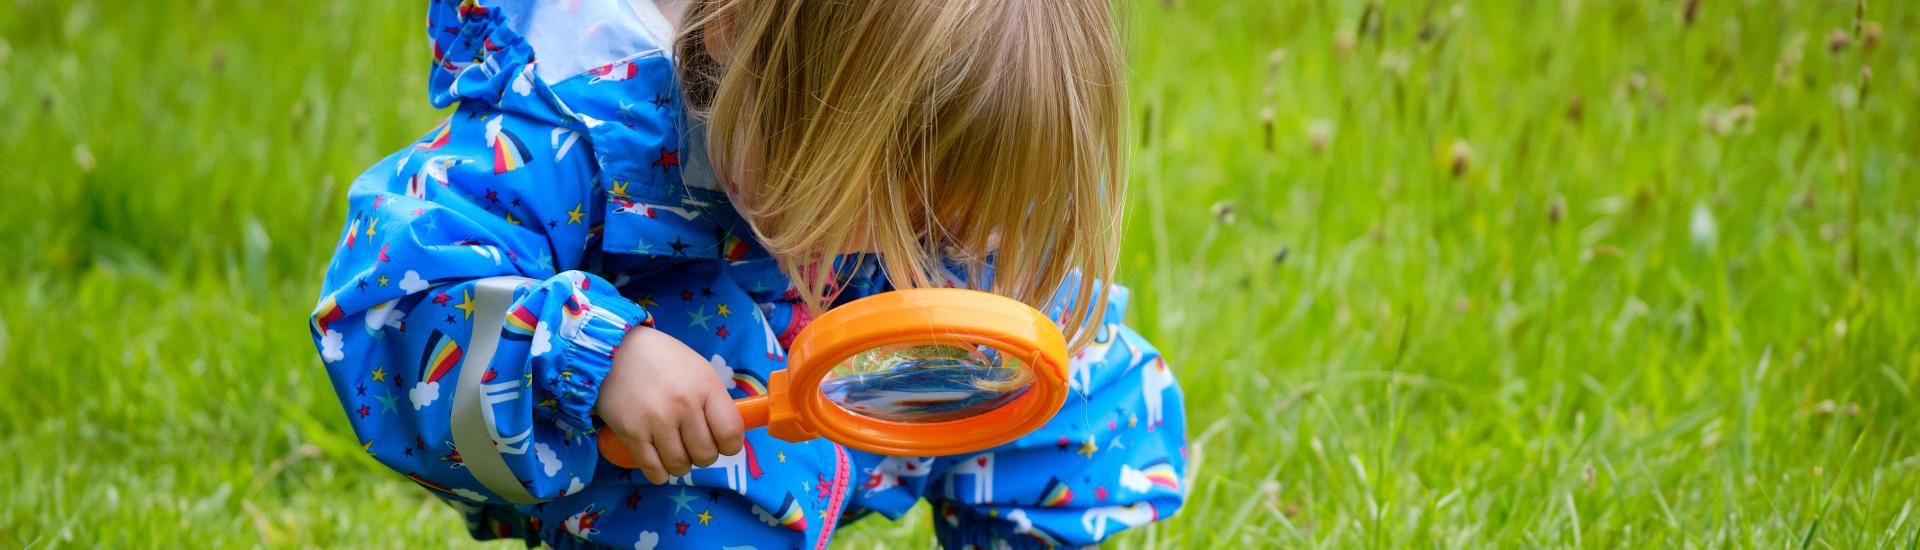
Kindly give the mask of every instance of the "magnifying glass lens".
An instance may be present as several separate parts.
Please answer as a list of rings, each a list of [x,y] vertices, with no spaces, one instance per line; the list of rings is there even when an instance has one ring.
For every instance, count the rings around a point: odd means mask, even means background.
[[[1036,379],[1029,367],[1017,358],[988,346],[959,346],[944,344],[906,344],[873,348],[855,355],[837,366],[821,380],[819,389],[829,401],[852,413],[880,420],[922,424],[959,420],[983,414],[1013,402],[1030,390]]]

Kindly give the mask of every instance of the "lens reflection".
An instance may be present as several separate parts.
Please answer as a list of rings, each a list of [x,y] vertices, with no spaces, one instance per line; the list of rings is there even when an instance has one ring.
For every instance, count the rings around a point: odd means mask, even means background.
[[[958,346],[942,344],[911,344],[873,348],[852,357],[835,367],[821,382],[819,389],[830,401],[850,412],[875,419],[908,423],[935,423],[962,419],[983,414],[1010,403],[1026,393],[1034,382],[1030,369],[1017,358],[988,346]]]

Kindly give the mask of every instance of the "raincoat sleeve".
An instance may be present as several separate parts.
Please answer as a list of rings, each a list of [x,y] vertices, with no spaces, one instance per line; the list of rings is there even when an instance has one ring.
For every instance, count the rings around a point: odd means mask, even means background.
[[[599,461],[590,415],[618,344],[631,327],[652,324],[647,312],[598,276],[582,271],[603,216],[606,194],[595,185],[596,166],[576,130],[482,106],[464,106],[430,134],[368,170],[350,188],[347,220],[309,327],[337,394],[365,451],[387,466],[444,495],[497,504],[538,502],[576,492],[590,482]]]

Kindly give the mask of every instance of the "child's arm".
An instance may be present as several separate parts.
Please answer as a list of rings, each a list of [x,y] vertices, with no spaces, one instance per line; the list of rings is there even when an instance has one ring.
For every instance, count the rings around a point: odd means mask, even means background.
[[[591,417],[622,341],[651,331],[648,312],[622,296],[609,281],[579,270],[604,211],[605,193],[594,186],[595,166],[585,140],[571,141],[571,129],[520,116],[464,107],[418,144],[387,158],[357,179],[349,192],[348,224],[328,273],[311,328],[339,397],[366,451],[388,466],[441,493],[490,502],[530,502],[560,497],[590,484],[599,461]],[[642,385],[622,398],[700,393],[692,383]],[[636,364],[655,350],[629,350],[621,363]],[[654,347],[669,350],[678,341],[655,339]]]

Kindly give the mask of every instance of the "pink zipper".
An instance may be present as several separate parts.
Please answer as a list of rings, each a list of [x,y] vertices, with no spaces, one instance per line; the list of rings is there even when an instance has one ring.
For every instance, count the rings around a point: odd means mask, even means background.
[[[845,495],[850,480],[849,469],[849,458],[844,448],[835,443],[834,448],[836,452],[836,475],[829,493],[829,512],[822,528],[821,534],[815,546],[815,550],[825,550],[842,514]]]

